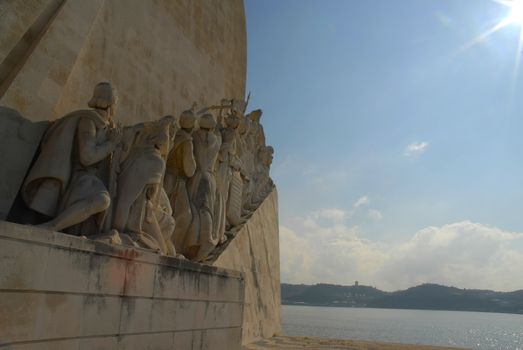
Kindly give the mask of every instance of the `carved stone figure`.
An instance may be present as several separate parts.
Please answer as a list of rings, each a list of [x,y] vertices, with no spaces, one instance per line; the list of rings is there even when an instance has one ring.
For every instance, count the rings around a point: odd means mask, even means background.
[[[271,191],[274,186],[269,174],[270,168],[273,158],[274,150],[272,146],[262,146],[258,152],[258,157],[257,168],[253,179],[255,184],[252,195],[250,204],[250,208],[254,210],[259,206],[268,195]]]
[[[237,140],[237,153],[241,162],[242,188],[242,216],[244,216],[250,212],[245,209],[247,201],[250,199],[252,175],[254,172],[254,157],[250,149],[250,144],[249,139],[251,136],[251,120],[246,117],[242,117],[238,131],[239,134]]]
[[[174,116],[167,116],[158,121],[143,124],[130,128],[130,133],[134,135],[132,145],[124,147],[129,149],[127,154],[123,155],[117,182],[118,193],[114,210],[114,216],[112,227],[128,237],[122,238],[124,243],[130,241],[140,246],[159,251],[164,254],[174,255],[175,251],[171,238],[175,225],[175,220],[171,217],[172,211],[163,187],[166,159],[176,132]]]
[[[187,110],[182,113],[179,119],[180,129],[178,130],[174,139],[174,143],[167,160],[167,165],[164,184],[176,223],[176,227],[172,239],[177,251],[184,252],[184,242],[193,219],[193,214],[195,210],[190,200],[188,188],[188,179],[194,175],[196,168],[196,163],[193,150],[193,141],[192,134],[196,119],[192,110]]]
[[[219,132],[224,126],[224,112],[227,113],[227,111],[231,109],[232,104],[232,100],[228,99],[222,99],[220,103],[220,106],[217,106],[213,108],[211,106],[211,109],[218,109],[219,111],[217,117],[217,128],[216,128]]]
[[[260,146],[265,146],[265,136],[264,132],[263,127],[260,122],[261,117],[263,113],[261,109],[257,109],[249,113],[247,116],[251,121],[251,128],[255,146],[253,151],[257,151]]]
[[[230,100],[231,113],[234,113],[239,116],[244,114],[246,110],[249,101],[250,95],[249,96],[246,100],[234,99]]]
[[[173,218],[173,214],[168,197],[163,187],[159,187],[156,200],[148,202],[148,214],[150,213],[153,215],[147,215],[145,231],[156,237],[162,237],[165,245],[165,254],[168,255],[181,257],[181,255],[176,252],[173,241],[173,236],[176,225],[175,219]]]
[[[106,211],[109,207],[111,197],[107,187],[108,171],[110,167],[111,155],[121,138],[121,130],[113,125],[111,118],[113,116],[116,103],[116,96],[110,84],[104,82],[96,85],[91,99],[87,105],[92,109],[75,111],[56,121],[46,133],[41,144],[41,151],[35,163],[28,174],[22,189],[23,199],[29,208],[51,220],[39,225],[59,232],[68,228],[68,232],[86,235],[99,233],[104,225]]]
[[[226,126],[222,131],[222,143],[219,155],[218,186],[219,192],[225,204],[225,216],[227,220],[229,228],[241,224],[241,211],[242,207],[241,203],[243,182],[240,174],[241,162],[237,154],[237,130],[240,124],[240,117],[234,112],[228,114],[224,121]]]
[[[192,260],[203,261],[221,244],[227,240],[226,229],[231,236],[244,221],[245,217],[257,208],[274,187],[269,175],[274,149],[265,146],[265,136],[260,121],[262,110],[256,110],[244,117],[247,101],[225,99],[218,105],[204,108],[199,111],[198,129],[194,131],[196,124],[195,106],[181,114],[177,122],[173,116],[167,116],[158,121],[122,128],[111,122],[117,100],[110,83],[96,84],[88,109],[75,111],[54,122],[44,135],[36,161],[29,171],[21,191],[22,198],[30,212],[20,203],[21,217],[48,229],[86,236],[107,242],[148,248],[167,255],[179,253]],[[220,118],[221,128],[212,112],[216,112]]]
[[[251,112],[246,117],[249,121],[249,129],[246,138],[246,159],[244,169],[244,171],[248,176],[250,180],[244,189],[243,198],[243,214],[246,216],[250,214],[257,207],[254,205],[253,196],[259,185],[255,177],[258,172],[259,172],[261,160],[258,155],[261,148],[265,147],[265,137],[262,125],[260,123],[260,119],[262,115],[262,111],[259,109]]]
[[[223,225],[217,212],[221,209],[217,207],[216,194],[217,190],[215,166],[220,148],[220,141],[214,132],[217,123],[215,117],[211,114],[206,114],[199,118],[199,127],[201,128],[193,133],[194,152],[196,164],[196,171],[193,177],[189,181],[189,191],[190,199],[195,209],[191,226],[184,240],[183,254],[188,258],[194,260],[200,260],[205,258],[214,248],[220,242],[220,230]]]

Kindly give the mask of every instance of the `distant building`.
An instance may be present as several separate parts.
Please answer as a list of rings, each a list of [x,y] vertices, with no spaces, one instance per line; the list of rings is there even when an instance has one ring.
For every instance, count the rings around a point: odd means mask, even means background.
[[[356,288],[359,284],[359,282],[357,281],[355,281],[354,286],[356,286]]]

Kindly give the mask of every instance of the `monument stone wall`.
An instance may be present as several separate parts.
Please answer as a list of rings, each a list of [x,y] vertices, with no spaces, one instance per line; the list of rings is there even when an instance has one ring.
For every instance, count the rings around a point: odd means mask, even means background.
[[[234,349],[260,338],[270,337],[280,331],[280,297],[277,194],[269,173],[274,151],[266,142],[259,108],[246,114],[249,100],[245,100],[246,40],[243,0],[13,0],[0,2],[0,136],[0,158],[4,167],[0,174],[0,349]]]
[[[281,324],[280,305],[281,301],[280,286],[279,235],[278,222],[278,207],[277,192],[275,188],[240,230],[220,256],[214,261],[212,265],[243,272],[245,283],[242,336],[243,345],[263,338],[269,338],[281,332]]]
[[[100,81],[109,81],[118,89],[119,105],[116,120],[126,124],[155,120],[166,114],[177,115],[195,102],[201,105],[212,105],[224,98],[244,98],[246,76],[246,33],[243,0],[218,1],[196,0],[110,0],[13,0],[0,3],[0,105],[9,106],[33,121],[53,120],[85,104],[93,86]]]
[[[239,272],[199,264],[174,258],[160,256],[150,251],[107,244],[32,227],[0,221],[0,350],[33,350],[134,349],[138,350],[199,349],[239,349],[241,335],[244,281]]]

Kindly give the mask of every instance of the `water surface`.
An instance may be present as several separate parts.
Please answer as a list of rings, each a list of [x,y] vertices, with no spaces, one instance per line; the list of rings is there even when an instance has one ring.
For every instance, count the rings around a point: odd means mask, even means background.
[[[384,309],[320,307],[282,305],[282,312],[283,331],[286,335],[297,336],[310,336],[334,338],[366,340],[472,348],[472,349],[523,350],[523,315],[471,312]]]

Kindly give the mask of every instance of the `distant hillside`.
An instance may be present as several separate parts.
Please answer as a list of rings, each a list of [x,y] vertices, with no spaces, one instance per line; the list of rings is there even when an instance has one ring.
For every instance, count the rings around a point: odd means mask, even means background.
[[[434,284],[424,284],[401,291],[393,292],[385,292],[369,286],[346,286],[326,284],[306,285],[296,285],[281,283],[282,304],[294,305],[361,307],[409,309],[445,310],[468,311],[497,312],[523,314],[523,290],[512,292],[497,292],[486,290],[461,289]]]

